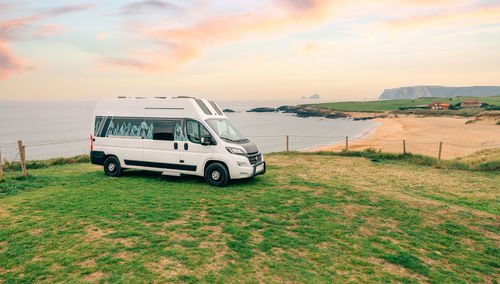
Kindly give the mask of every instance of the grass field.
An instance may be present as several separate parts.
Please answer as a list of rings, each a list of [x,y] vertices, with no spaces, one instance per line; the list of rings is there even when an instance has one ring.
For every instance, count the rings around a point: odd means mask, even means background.
[[[384,100],[360,102],[341,102],[317,104],[313,105],[314,106],[322,107],[342,111],[362,111],[371,112],[394,111],[398,110],[401,107],[415,107],[429,104],[435,101],[440,101],[451,104],[455,104],[465,100],[476,99],[488,104],[493,105],[500,106],[500,96],[494,96],[492,97],[466,97],[444,98],[425,98],[411,99],[389,100]]]
[[[394,161],[351,157],[292,153],[267,155],[269,172],[250,181],[237,182],[226,188],[214,188],[195,177],[174,178],[138,171],[129,171],[119,178],[105,178],[101,168],[85,163],[51,166],[30,171],[30,177],[24,180],[17,172],[8,172],[7,177],[0,185],[0,282],[43,281],[134,282],[139,281],[223,282],[232,281],[257,282],[423,282],[494,282],[500,278],[499,173],[446,170]]]

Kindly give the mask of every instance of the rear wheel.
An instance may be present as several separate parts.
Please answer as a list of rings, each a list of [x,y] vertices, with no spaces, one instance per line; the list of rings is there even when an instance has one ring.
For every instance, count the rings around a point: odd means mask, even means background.
[[[122,172],[122,169],[119,161],[116,157],[112,156],[109,157],[105,159],[103,166],[104,166],[104,171],[107,176],[116,177],[120,176]]]
[[[213,186],[216,186],[223,187],[229,184],[229,173],[227,169],[223,164],[219,163],[213,163],[206,168],[205,173],[205,179],[207,183]]]

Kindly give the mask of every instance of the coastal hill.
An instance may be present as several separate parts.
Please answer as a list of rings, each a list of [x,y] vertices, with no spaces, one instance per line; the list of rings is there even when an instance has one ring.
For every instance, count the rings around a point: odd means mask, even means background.
[[[383,93],[378,97],[381,99],[413,99],[421,97],[440,97],[447,98],[461,96],[496,96],[500,95],[500,86],[483,86],[461,87],[428,86],[414,86],[410,87],[403,87],[391,89],[385,89]]]

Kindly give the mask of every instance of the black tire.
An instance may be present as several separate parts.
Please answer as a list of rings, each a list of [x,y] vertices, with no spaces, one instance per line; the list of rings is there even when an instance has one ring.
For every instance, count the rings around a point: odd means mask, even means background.
[[[227,169],[223,164],[219,163],[213,163],[206,168],[204,173],[206,182],[211,185],[214,186],[223,187],[229,184],[229,173]]]
[[[116,157],[112,156],[109,156],[109,157],[105,159],[103,166],[104,166],[104,171],[107,176],[116,177],[120,176],[122,172],[122,169],[119,161]]]

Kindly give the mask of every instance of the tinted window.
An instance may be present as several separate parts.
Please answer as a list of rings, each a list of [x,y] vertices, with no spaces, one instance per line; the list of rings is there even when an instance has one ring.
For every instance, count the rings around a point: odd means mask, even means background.
[[[153,127],[151,124],[147,124],[142,118],[131,118],[113,117],[108,125],[105,137],[114,136],[139,137],[148,139],[152,139],[153,132]]]
[[[190,141],[194,143],[200,143],[200,136],[199,127],[199,123],[195,121],[189,120],[186,124],[186,130],[187,136],[189,140]]]
[[[95,120],[94,129],[94,135],[95,137],[99,137],[99,135],[100,131],[99,131],[103,121],[103,116],[96,116]]]
[[[146,123],[149,125],[152,125],[153,130],[152,133],[152,140],[177,141],[182,141],[184,137],[182,133],[181,122],[180,120],[155,119],[154,119],[146,119]]]
[[[186,130],[187,136],[189,140],[190,141],[194,143],[200,143],[201,139],[201,137],[211,136],[210,132],[200,123],[196,121],[190,120],[189,119],[186,123]]]
[[[199,99],[195,99],[195,100],[205,114],[209,115],[213,115],[212,114],[208,108],[204,103],[203,101]]]
[[[214,102],[215,101],[209,101],[211,105],[217,113],[217,114],[222,115],[224,114],[222,112]]]

